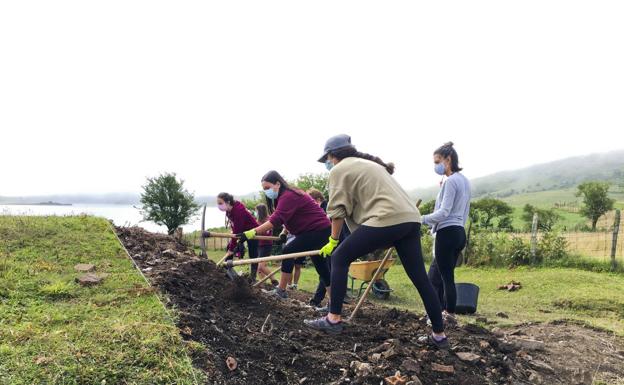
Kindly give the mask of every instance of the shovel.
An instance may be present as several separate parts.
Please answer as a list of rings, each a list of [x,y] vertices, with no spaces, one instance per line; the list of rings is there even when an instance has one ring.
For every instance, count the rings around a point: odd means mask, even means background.
[[[201,257],[207,257],[205,237],[204,236],[205,233],[212,234],[205,231],[205,221],[206,205],[204,205],[203,210],[201,222],[201,235],[200,239]],[[227,267],[226,272],[227,276],[233,281],[239,278],[239,274],[231,267]],[[220,266],[227,257],[227,254],[216,264]],[[236,236],[232,237],[236,239]]]

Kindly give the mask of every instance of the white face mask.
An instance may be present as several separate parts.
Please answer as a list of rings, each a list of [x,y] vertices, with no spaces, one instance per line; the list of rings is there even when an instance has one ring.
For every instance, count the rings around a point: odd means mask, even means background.
[[[219,205],[217,206],[219,210],[223,212],[227,211],[227,204],[225,203],[221,204],[217,204]]]

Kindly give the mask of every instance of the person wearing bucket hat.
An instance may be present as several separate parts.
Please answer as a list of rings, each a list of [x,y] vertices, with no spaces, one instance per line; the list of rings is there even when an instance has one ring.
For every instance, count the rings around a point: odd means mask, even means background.
[[[343,302],[346,293],[349,265],[358,258],[377,249],[394,246],[408,276],[418,291],[431,321],[433,332],[427,339],[438,347],[448,347],[448,342],[444,330],[441,307],[435,291],[427,276],[423,258],[420,239],[421,217],[418,209],[392,175],[394,171],[394,165],[374,156],[358,151],[348,135],[338,135],[327,140],[323,154],[317,161],[324,163],[329,170],[329,199],[327,213],[331,220],[331,234],[326,245],[321,248],[322,255],[331,255],[330,311],[327,316],[311,320],[305,320],[304,324],[310,328],[333,334],[339,334],[343,328],[341,317]],[[345,221],[352,234],[339,244],[341,230]]]

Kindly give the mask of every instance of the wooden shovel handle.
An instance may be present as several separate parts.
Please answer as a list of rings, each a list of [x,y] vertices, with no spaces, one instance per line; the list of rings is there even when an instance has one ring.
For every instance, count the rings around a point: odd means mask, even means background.
[[[268,275],[261,280],[255,283],[252,287],[256,287],[260,285],[266,281],[271,278],[278,273],[281,269],[281,267],[278,267]]]
[[[244,265],[254,264],[264,262],[278,261],[297,258],[302,257],[315,256],[320,254],[320,250],[315,250],[313,251],[309,251],[273,256],[257,258],[238,260],[233,261],[231,260],[226,262],[226,266],[229,267]]]
[[[240,237],[235,234],[227,233],[204,232],[203,232],[202,234],[202,238],[214,237],[215,238],[224,238],[237,239]],[[262,240],[279,241],[280,239],[279,237],[271,236],[257,236],[252,240]]]

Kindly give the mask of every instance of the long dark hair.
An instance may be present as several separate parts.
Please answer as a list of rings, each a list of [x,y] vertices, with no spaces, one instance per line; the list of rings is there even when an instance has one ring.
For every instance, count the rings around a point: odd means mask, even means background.
[[[453,142],[447,142],[434,151],[433,155],[439,155],[445,158],[450,157],[451,165],[451,172],[458,172],[463,170],[463,168],[459,167],[459,163],[457,151],[453,148]]]
[[[267,182],[273,184],[280,183],[279,194],[280,195],[287,190],[294,192],[299,195],[303,195],[306,193],[299,189],[291,187],[285,179],[275,170],[271,170],[262,177],[261,182]],[[277,199],[273,200],[266,197],[266,203],[270,214],[274,211],[277,206],[278,201],[279,197]]]
[[[255,208],[257,214],[258,220],[260,223],[264,223],[267,219],[269,217],[267,205],[263,204],[257,204]]]
[[[221,199],[226,203],[232,205],[234,205],[235,200],[233,196],[233,195],[230,194],[225,192],[220,192],[217,197]]]
[[[360,158],[372,161],[380,165],[386,169],[388,173],[392,175],[395,171],[395,167],[394,163],[387,163],[378,157],[365,153],[358,151],[355,146],[348,146],[333,150],[328,153],[340,160],[350,157]]]

